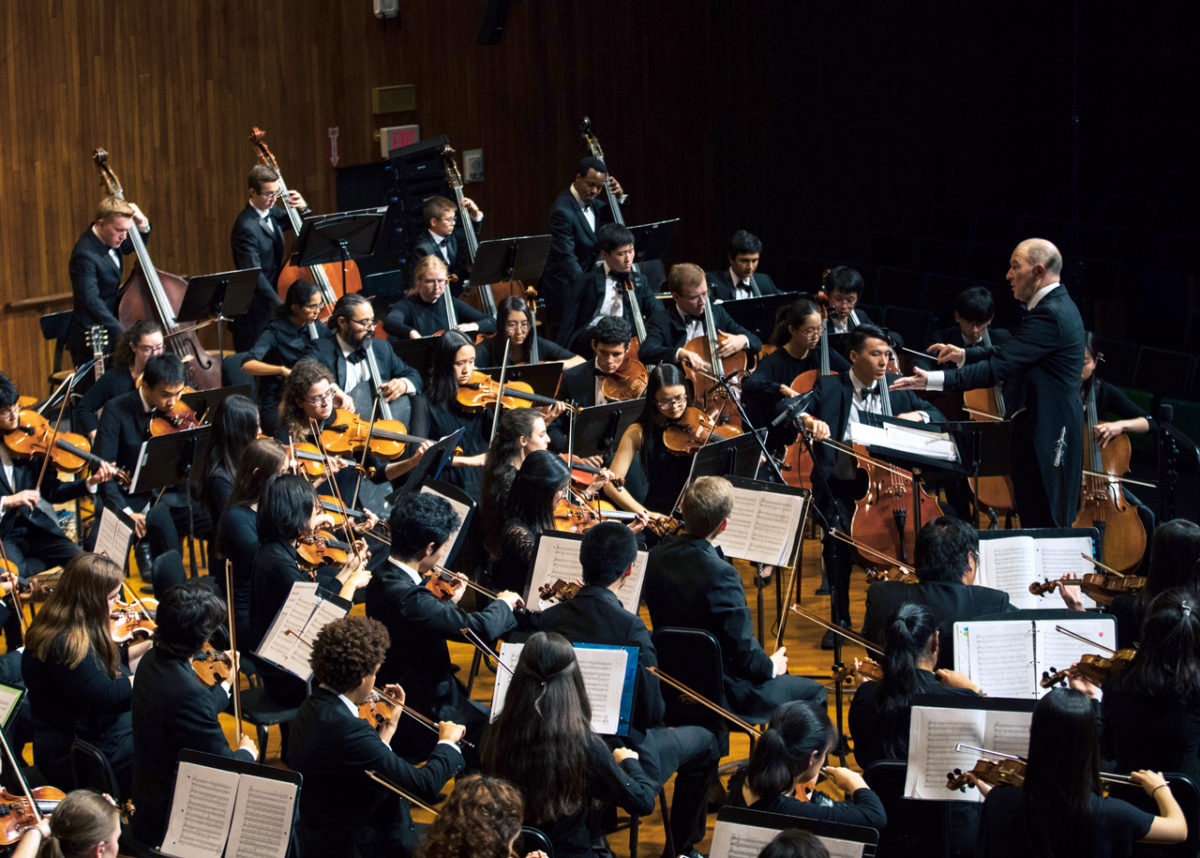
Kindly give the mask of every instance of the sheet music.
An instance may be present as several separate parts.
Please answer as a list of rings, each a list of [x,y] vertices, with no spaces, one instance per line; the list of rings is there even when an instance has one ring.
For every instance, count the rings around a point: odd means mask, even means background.
[[[544,597],[539,593],[543,587],[548,587],[559,581],[583,585],[582,568],[579,557],[580,540],[571,536],[543,533],[539,538],[529,584],[522,596],[530,610],[543,611],[560,602],[556,596]],[[639,550],[630,576],[625,579],[616,594],[623,607],[631,613],[637,614],[648,561],[648,552]]]
[[[1040,580],[1051,580],[1070,577],[1080,578],[1084,575],[1098,571],[1095,566],[1081,555],[1093,556],[1092,539],[1086,536],[1077,537],[1048,537],[1035,539],[1035,548],[1038,558],[1037,568]],[[1081,591],[1080,596],[1085,610],[1097,607],[1095,601]]]
[[[238,773],[205,767],[192,763],[180,762],[167,830],[161,851],[173,858],[221,858],[229,830],[237,795],[240,777]],[[290,811],[287,817],[290,825],[291,816]]]
[[[980,540],[978,567],[976,580],[977,584],[1005,591],[1009,596],[1010,602],[1019,609],[1043,607],[1039,598],[1028,592],[1028,585],[1036,578],[1037,554],[1034,539],[1028,536]]]
[[[319,596],[317,582],[295,582],[286,601],[277,614],[255,653],[306,681],[313,675],[309,661],[312,643],[320,629],[330,622],[345,616],[348,610],[341,605]]]
[[[1034,626],[1030,620],[995,620],[986,622],[964,621],[954,623],[954,669],[965,674],[991,697],[1029,698],[1034,692],[1041,674],[1036,671],[1034,651]]]
[[[23,693],[21,689],[9,686],[4,684],[0,684],[0,727],[6,727],[15,705],[18,703]]]
[[[227,858],[285,858],[291,832],[294,808],[298,790],[296,784],[284,781],[241,774],[226,853]]]
[[[595,732],[608,735],[617,734],[620,727],[621,702],[629,653],[620,647],[576,646],[575,652],[592,712],[591,725]],[[508,672],[501,668],[497,670],[490,720],[494,723],[502,710],[511,678]],[[515,670],[524,643],[501,642],[500,648],[501,662]]]
[[[421,486],[420,493],[432,495],[441,498],[447,502],[458,516],[460,526],[456,528],[449,534],[448,541],[451,547],[455,546],[462,528],[462,523],[466,521],[471,508],[470,506],[438,492],[434,489],[427,486]]]
[[[122,516],[108,506],[102,506],[96,534],[95,553],[107,557],[122,567],[126,565],[129,548],[134,529]]]
[[[957,769],[965,771],[973,767],[980,754],[973,751],[956,752],[955,747],[960,743],[1024,757],[1028,750],[1028,732],[1031,719],[1031,712],[1022,712],[914,706],[911,711],[908,762],[904,796],[912,799],[949,800],[978,803],[983,800],[976,789],[962,792],[947,789],[947,774]]]
[[[1084,654],[1109,655],[1105,651],[1055,631],[1056,625],[1065,628],[1111,649],[1117,649],[1115,617],[1096,615],[1075,619],[1038,621],[1035,625],[1035,636],[1034,643],[1037,664],[1036,668],[1039,681],[1043,671],[1062,670],[1077,662]],[[1040,696],[1050,691],[1039,687]]]
[[[711,858],[757,858],[761,851],[781,833],[781,829],[761,827],[740,824],[719,820],[714,827],[712,842],[709,854]],[[827,849],[831,858],[862,858],[865,844],[821,835],[816,836]]]
[[[733,487],[734,503],[726,528],[720,535],[716,543],[727,556],[768,565],[785,566],[790,564],[795,548],[795,543],[804,509],[805,497],[795,495]]]
[[[958,462],[959,458],[957,448],[948,433],[941,433],[920,429],[911,429],[892,423],[886,423],[877,427],[866,423],[850,422],[848,426],[850,436],[847,442],[888,449],[900,453],[912,454],[939,461]]]

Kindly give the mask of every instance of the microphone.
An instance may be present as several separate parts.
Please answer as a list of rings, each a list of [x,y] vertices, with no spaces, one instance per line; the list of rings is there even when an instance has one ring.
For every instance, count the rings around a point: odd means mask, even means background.
[[[1055,469],[1061,467],[1062,463],[1063,455],[1066,444],[1065,437],[1067,427],[1063,426],[1058,439],[1055,444],[1055,451],[1052,465]]]
[[[794,397],[785,407],[784,410],[773,419],[769,424],[769,428],[774,428],[790,420],[795,419],[799,412],[803,411],[806,397],[802,396]]]

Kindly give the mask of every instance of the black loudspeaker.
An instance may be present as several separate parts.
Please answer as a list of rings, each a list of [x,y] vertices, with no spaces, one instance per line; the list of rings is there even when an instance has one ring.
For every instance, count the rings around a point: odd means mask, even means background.
[[[482,10],[477,40],[478,44],[485,45],[493,45],[498,44],[503,34],[509,11],[509,0],[482,0]]]

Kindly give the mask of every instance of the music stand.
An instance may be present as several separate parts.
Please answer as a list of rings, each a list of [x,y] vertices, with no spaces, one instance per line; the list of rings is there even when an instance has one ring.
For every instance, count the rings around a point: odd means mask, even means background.
[[[511,237],[484,241],[479,244],[471,273],[472,282],[485,284],[517,280],[528,284],[540,280],[551,243],[551,235],[539,235]]]
[[[633,399],[584,408],[575,414],[575,425],[573,455],[580,458],[586,458],[595,455],[605,456],[614,449],[624,433],[637,419],[645,405],[644,399]]]
[[[407,365],[417,371],[423,379],[429,378],[431,373],[434,350],[440,338],[440,336],[413,338],[403,338],[389,337],[389,342],[397,356]]]
[[[799,297],[794,293],[781,293],[743,299],[734,299],[714,302],[722,307],[732,319],[751,331],[765,343],[769,341],[774,329],[776,317],[780,309],[796,301]]]
[[[251,397],[251,385],[237,385],[187,393],[182,395],[183,402],[194,411],[199,419],[208,419],[211,423],[211,417],[220,403],[232,395],[241,395]]]
[[[452,433],[437,441],[428,449],[421,459],[407,475],[404,484],[385,499],[389,507],[394,506],[401,497],[419,490],[424,481],[437,479],[444,466],[449,462],[464,430],[460,428]]]
[[[342,287],[345,294],[347,262],[351,259],[363,258],[372,256],[377,245],[387,210],[386,206],[305,218],[293,249],[293,260],[297,266],[309,266],[338,261],[342,263]]]
[[[195,535],[192,499],[192,478],[194,473],[203,473],[206,466],[211,426],[205,425],[194,429],[182,430],[165,435],[151,436],[141,447],[139,461],[132,478],[129,494],[136,495],[145,492],[169,488],[184,483],[184,494],[188,515],[188,543],[194,546]],[[198,577],[196,553],[193,549],[190,553],[191,577]]]
[[[735,476],[751,479],[756,479],[760,461],[760,445],[755,436],[760,432],[764,438],[767,429],[763,428],[749,432],[745,432],[737,436],[708,441],[696,454],[693,462],[689,482],[701,476]]]
[[[977,521],[979,512],[978,481],[980,477],[1012,476],[1012,422],[1008,420],[963,420],[946,422],[942,426],[954,439],[959,451],[960,461],[972,483],[974,496],[974,513]]]
[[[248,310],[256,289],[261,268],[248,268],[192,277],[188,280],[179,311],[176,315],[179,322],[201,322],[215,317],[218,325],[218,352],[223,354],[223,323],[233,321]]]
[[[523,381],[532,387],[535,394],[553,399],[558,391],[563,370],[563,362],[554,362],[509,366],[505,378],[505,385],[517,381]],[[481,371],[498,380],[501,367],[482,368]]]
[[[674,239],[680,225],[680,218],[675,218],[661,221],[628,227],[634,236],[635,260],[646,279],[651,290],[657,290],[665,280],[665,269],[662,261]]]

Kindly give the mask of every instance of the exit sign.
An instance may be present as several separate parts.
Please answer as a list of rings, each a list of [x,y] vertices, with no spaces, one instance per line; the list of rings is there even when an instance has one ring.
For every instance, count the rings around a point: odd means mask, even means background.
[[[393,150],[419,142],[419,125],[413,124],[411,125],[393,126],[381,128],[378,135],[381,147],[381,156],[387,158],[389,153]]]

